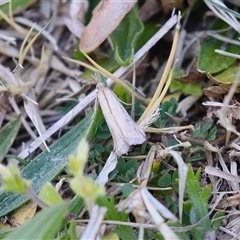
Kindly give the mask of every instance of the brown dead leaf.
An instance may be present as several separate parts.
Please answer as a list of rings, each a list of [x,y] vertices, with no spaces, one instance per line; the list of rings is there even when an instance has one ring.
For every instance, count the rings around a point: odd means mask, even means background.
[[[228,112],[228,116],[229,115],[233,116],[231,117],[235,119],[240,119],[240,102],[239,104],[238,102],[233,105],[236,107],[232,108],[229,108]]]
[[[90,52],[97,48],[113,31],[118,25],[127,13],[133,8],[137,1],[136,0],[130,1],[120,1],[102,0],[96,7],[93,12],[92,18],[90,22],[84,30],[81,37],[80,45],[80,49],[85,52]]]
[[[160,0],[160,6],[161,10],[165,12],[166,13],[168,13],[174,9],[174,8],[181,9],[183,5],[183,0],[167,0],[169,1],[164,0]]]
[[[174,79],[181,82],[181,83],[185,84],[198,81],[198,82],[202,81],[206,78],[206,74],[202,73],[198,71],[196,70],[198,69],[194,69],[190,71],[189,72],[182,76],[177,77]]]
[[[148,20],[149,19],[155,14],[160,11],[160,8],[157,0],[153,0],[151,1],[146,1],[141,7],[139,11],[139,15],[141,19],[143,22]]]
[[[225,88],[220,86],[211,86],[207,88],[204,91],[205,95],[210,98],[211,97],[218,97],[226,95],[228,93],[228,89]]]
[[[19,208],[10,216],[8,220],[12,225],[12,226],[16,226],[24,224],[27,220],[31,219],[35,214],[36,213],[37,205],[35,202],[31,201],[29,201],[29,202],[25,204]]]
[[[225,208],[238,206],[240,203],[240,194],[237,194],[237,195],[229,197],[226,198],[221,200],[218,205],[217,207],[221,209],[225,209]]]

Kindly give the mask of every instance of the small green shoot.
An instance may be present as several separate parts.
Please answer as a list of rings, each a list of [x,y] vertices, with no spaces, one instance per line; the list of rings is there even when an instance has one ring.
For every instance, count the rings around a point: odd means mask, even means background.
[[[93,179],[87,176],[84,176],[84,168],[87,161],[88,160],[89,146],[85,139],[82,139],[77,149],[77,151],[75,155],[73,155],[69,156],[69,165],[71,173],[75,176],[74,177],[70,182],[70,185],[73,191],[78,195],[84,199],[90,205],[95,202],[95,201],[98,197],[103,195],[105,194],[105,190],[103,186],[101,186],[97,185]]]
[[[205,217],[208,213],[208,201],[211,194],[211,186],[207,185],[205,187],[201,188],[200,183],[200,179],[201,169],[199,169],[194,175],[193,169],[189,166],[188,174],[186,184],[186,192],[192,205],[192,207],[189,215],[191,224],[193,224],[199,221]],[[207,231],[211,230],[211,222],[209,217],[207,217],[203,223],[201,223],[200,227],[197,228],[192,230],[191,233],[195,240],[196,239],[203,239],[204,235]]]
[[[48,183],[40,190],[39,195],[40,199],[45,202],[48,206],[53,206],[59,204],[63,202],[62,197],[60,195],[52,185],[51,183]]]
[[[19,129],[21,125],[21,118],[20,116],[8,122],[5,126],[1,128],[0,133],[0,163],[9,150],[9,149],[14,141]]]
[[[97,199],[97,203],[98,205],[103,207],[107,207],[108,210],[106,215],[105,218],[107,220],[123,221],[126,222],[128,218],[128,214],[127,214],[123,212],[119,214],[115,206],[115,201],[113,197],[112,196],[109,200],[104,197],[102,197]],[[129,240],[133,240],[137,239],[136,235],[132,228],[128,226],[118,225],[117,225],[114,231],[119,237],[120,239]]]
[[[214,127],[212,127],[212,122],[209,122],[205,123],[200,127],[195,130],[192,135],[193,135],[194,138],[201,139],[209,141],[213,141],[216,137],[217,129],[214,125]]]
[[[28,192],[30,186],[30,182],[29,181],[22,178],[21,173],[18,167],[19,166],[13,165],[5,166],[1,164],[0,165],[0,174],[2,178],[2,185],[0,189],[1,192],[8,191],[19,193],[23,194]]]
[[[178,103],[175,98],[171,98],[170,100],[163,103],[160,108],[160,116],[157,121],[154,122],[154,125],[159,128],[164,128],[173,126],[173,121],[169,115],[173,116],[174,117],[176,116],[176,112],[178,105]]]

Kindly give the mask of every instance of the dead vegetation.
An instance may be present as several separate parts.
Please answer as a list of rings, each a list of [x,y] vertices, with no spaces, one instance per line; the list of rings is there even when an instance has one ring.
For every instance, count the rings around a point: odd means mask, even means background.
[[[169,1],[123,2],[100,1],[99,5],[94,1],[39,1],[29,0],[20,2],[14,1],[2,1],[0,8],[0,127],[0,166],[1,182],[0,209],[1,223],[0,238],[9,239],[20,235],[24,238],[95,239],[239,239],[239,178],[238,174],[239,142],[239,43],[238,34],[240,30],[238,4],[232,0],[225,6],[221,1]],[[38,224],[41,221],[47,225],[45,233]],[[176,11],[171,14],[174,6],[183,13]]]

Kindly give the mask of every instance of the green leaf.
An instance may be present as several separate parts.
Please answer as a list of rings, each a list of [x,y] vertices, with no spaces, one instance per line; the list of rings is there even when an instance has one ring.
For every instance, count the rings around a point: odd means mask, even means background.
[[[112,198],[108,201],[105,196],[97,199],[97,203],[98,205],[103,207],[107,207],[108,210],[106,215],[105,216],[105,220],[128,221],[128,215],[124,213],[120,214],[115,207],[114,199]],[[132,228],[128,226],[118,225],[116,225],[115,231],[120,238],[120,239],[129,240],[133,240],[137,239],[137,237]]]
[[[125,172],[126,172],[131,169],[134,169],[136,172],[140,164],[138,164],[140,163],[134,160],[131,160],[129,161],[125,164],[124,171]]]
[[[220,49],[223,44],[223,42],[219,40],[215,39],[211,37],[206,37],[208,38],[205,38],[201,46],[201,48],[198,59],[197,67],[198,69],[207,73],[216,73],[228,68],[231,65],[236,61],[236,58],[224,56],[217,53],[215,53],[215,49]],[[231,44],[228,44],[228,46],[226,49],[227,52],[236,53],[234,54],[239,54],[240,52],[239,46]]]
[[[239,68],[239,64],[232,64],[232,65],[227,68],[227,69],[223,71],[218,74],[213,75],[215,76],[209,77],[209,78],[217,84],[222,85],[224,85],[226,87],[230,88],[230,87],[236,78]]]
[[[9,149],[14,141],[20,127],[21,123],[21,116],[20,116],[6,124],[0,131],[0,163],[9,150]]]
[[[200,184],[200,179],[199,181],[201,171],[200,168],[197,172],[195,176],[192,167],[189,166],[188,174],[186,184],[186,191],[192,204],[192,207],[190,215],[191,224],[193,224],[199,221],[203,218],[208,214],[208,200],[210,196],[211,192],[211,187],[209,186],[205,186],[203,190],[201,189]],[[201,225],[202,228],[200,228],[202,232],[203,236],[207,231],[211,230],[211,225],[210,220],[208,217]],[[200,234],[197,230],[197,235]]]
[[[136,45],[136,50],[139,50],[159,29],[158,22],[152,23],[154,22],[144,22],[144,28],[140,38],[139,39]]]
[[[59,230],[61,226],[65,216],[67,212],[68,205],[65,203],[53,207],[47,208],[38,213],[36,216],[24,225],[14,230],[10,233],[5,236],[4,239],[37,239],[42,240],[49,239],[53,239]]]
[[[102,153],[105,151],[105,147],[103,145],[99,144],[93,144],[93,148],[99,152]]]
[[[196,153],[198,154],[195,154],[191,156],[190,156],[184,161],[188,162],[192,162],[201,160],[203,158],[200,153]]]
[[[167,174],[163,175],[163,176],[159,178],[158,182],[158,186],[163,187],[169,186],[172,182],[171,175],[170,174]]]
[[[118,63],[124,66],[128,65],[132,62],[134,55],[136,44],[143,31],[144,28],[142,23],[139,17],[138,16],[138,11],[136,7],[135,7],[127,14],[118,26],[110,36],[112,40],[114,46],[115,54],[115,58]]]
[[[215,232],[216,231],[218,230],[220,225],[222,221],[222,219],[225,214],[224,212],[216,212],[213,217],[212,220],[212,228]]]
[[[84,206],[84,200],[77,195],[75,195],[75,197],[71,200],[69,208],[69,213],[73,215],[77,216],[78,214]]]
[[[174,80],[172,80],[170,87],[170,91],[173,92],[179,90],[185,94],[189,94],[199,96],[203,95],[202,94],[202,88],[200,84],[195,82],[193,82],[186,84],[182,84],[181,82]]]
[[[131,105],[132,101],[132,96],[127,92],[125,88],[124,88],[120,85],[119,84],[115,84],[114,89],[114,93],[117,95],[119,99],[125,103],[130,103]],[[132,87],[132,85],[127,83],[125,84],[130,85],[128,86]]]
[[[50,147],[51,153],[45,151],[38,156],[27,165],[22,171],[22,176],[27,179],[31,180],[32,184],[31,186],[34,191],[37,192],[48,182],[50,181],[62,171],[67,164],[67,159],[69,155],[75,151],[81,139],[85,137],[89,124],[91,120],[91,113],[83,120],[74,127],[67,133],[53,144]],[[0,194],[0,216],[4,216],[4,215],[18,207],[29,199],[27,196],[7,192],[9,193],[4,192]]]
[[[39,195],[40,199],[50,206],[52,206],[61,203],[63,201],[60,195],[59,194],[52,185],[51,183],[46,183],[42,189],[40,190]]]
[[[86,138],[88,141],[92,141],[95,136],[98,129],[104,121],[103,112],[102,114],[101,108],[99,104],[97,104],[97,108],[96,106],[93,117],[88,128],[87,135],[86,133]]]
[[[212,126],[212,122],[208,122],[206,123],[205,123],[194,131],[192,134],[193,137],[196,138],[202,139],[210,141],[215,139],[216,137],[217,128],[215,127],[213,127],[210,131],[210,129]]]
[[[78,238],[76,232],[76,223],[74,219],[72,219],[70,223],[69,227],[68,231],[69,229],[69,239],[73,240],[77,240]]]
[[[131,185],[133,184],[127,183],[126,182],[122,188],[123,197],[126,197],[130,195],[130,193],[131,193],[136,189]]]
[[[14,0],[13,2],[12,0],[12,10],[13,14],[14,14],[18,13],[22,11],[28,7],[32,5],[37,1],[35,0],[24,0],[18,1]],[[9,3],[6,3],[0,6],[0,10],[4,12],[7,15],[9,15]],[[0,20],[2,20],[1,14],[0,16]]]
[[[119,157],[117,161],[118,161],[116,168],[120,174],[124,174],[125,172],[124,167],[125,169],[125,165],[126,163],[124,159],[120,157],[120,159]]]

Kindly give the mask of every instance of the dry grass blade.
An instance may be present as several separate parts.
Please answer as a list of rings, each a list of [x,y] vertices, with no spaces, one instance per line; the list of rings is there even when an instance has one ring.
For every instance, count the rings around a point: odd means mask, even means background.
[[[215,1],[204,0],[205,4],[221,19],[226,22],[233,28],[238,32],[240,32],[240,25],[238,21],[233,14],[231,14],[229,10],[227,13],[227,6],[221,1]],[[226,9],[225,11],[221,8],[220,7],[220,6]]]
[[[217,111],[218,113],[220,124],[227,130],[226,143],[227,145],[228,143],[230,138],[231,132],[235,133],[238,136],[240,136],[240,133],[237,131],[235,126],[233,126],[231,120],[232,122],[231,116],[228,116],[227,111],[229,105],[237,88],[240,77],[240,69],[239,69],[234,82],[231,87],[228,93],[225,97],[223,103],[223,105],[220,110]]]
[[[117,157],[115,153],[115,152],[112,151],[107,160],[103,168],[97,178],[96,181],[99,185],[105,185],[107,183],[108,179],[108,174],[114,170],[117,164]]]
[[[177,45],[180,27],[180,19],[181,17],[179,12],[178,20],[175,33],[171,51],[165,69],[158,86],[151,101],[146,109],[138,121],[140,123],[149,115],[151,115],[157,108],[163,99],[171,82],[172,78],[171,72],[169,76],[170,69],[172,65],[176,49]],[[163,90],[163,87],[166,82],[166,84]],[[167,81],[165,80],[168,79]]]
[[[98,236],[100,228],[101,228],[102,222],[107,211],[107,209],[103,207],[99,207],[96,205],[95,205],[92,210],[91,217],[90,221],[87,226],[81,237],[81,239],[96,239],[97,235]]]
[[[39,113],[36,108],[36,103],[35,105],[32,101],[28,101],[30,100],[26,98],[24,100],[24,107],[27,114],[29,118],[30,118],[38,132],[42,141],[44,144],[49,153],[50,151],[43,137],[42,133],[45,129],[42,123],[41,117],[40,117]]]
[[[132,212],[136,218],[138,222],[143,223],[145,222],[145,220],[150,218],[154,223],[165,239],[179,239],[175,233],[169,228],[165,222],[164,218],[171,220],[176,220],[176,216],[172,213],[165,207],[156,199],[149,193],[146,187],[148,179],[150,174],[153,161],[156,158],[163,158],[168,155],[172,155],[175,159],[179,167],[179,208],[180,220],[182,217],[182,213],[183,197],[185,186],[186,179],[188,168],[183,161],[181,157],[177,152],[170,149],[162,150],[159,145],[154,145],[149,151],[147,158],[138,171],[138,180],[140,187],[133,192],[124,200],[119,204],[118,209],[120,210],[127,209],[127,212]],[[188,142],[178,145],[180,146],[189,146]],[[142,236],[139,235],[140,240]]]

